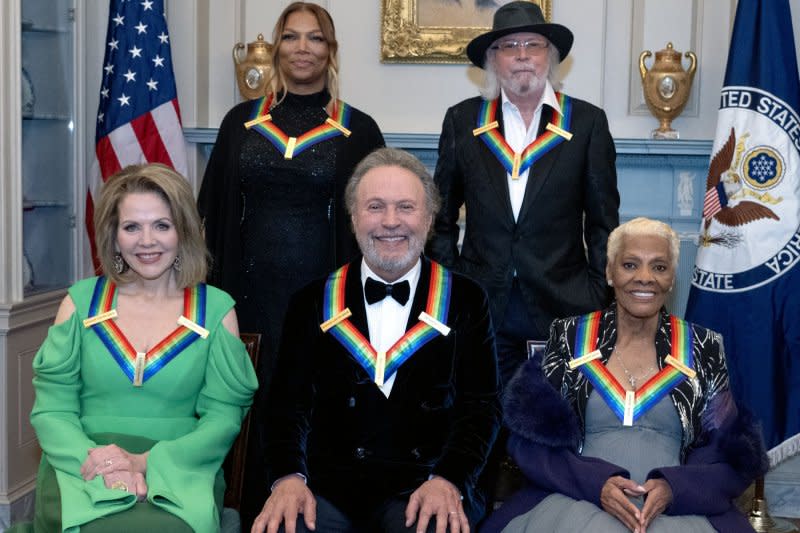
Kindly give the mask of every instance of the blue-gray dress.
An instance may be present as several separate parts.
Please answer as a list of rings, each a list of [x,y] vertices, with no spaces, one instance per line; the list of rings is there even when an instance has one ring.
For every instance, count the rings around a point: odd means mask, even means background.
[[[623,426],[621,422],[597,392],[593,391],[589,397],[586,412],[586,430],[582,455],[600,458],[628,469],[633,480],[643,484],[646,480],[648,472],[654,468],[679,465],[679,458],[682,433],[679,417],[669,396],[663,398],[631,427]],[[562,494],[554,493],[547,497],[529,512],[517,517],[504,529],[504,533],[538,533],[557,532],[562,533],[583,532],[630,533],[629,529],[621,522],[591,502],[576,500]],[[648,533],[712,533],[716,531],[703,516],[669,516],[661,514],[647,528]],[[632,499],[639,508],[643,503],[642,498]]]

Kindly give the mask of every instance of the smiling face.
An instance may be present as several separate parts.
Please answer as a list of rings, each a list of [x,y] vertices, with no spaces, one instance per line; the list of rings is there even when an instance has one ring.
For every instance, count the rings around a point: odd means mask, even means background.
[[[624,235],[620,249],[613,262],[608,264],[606,270],[607,277],[613,284],[620,319],[630,318],[645,319],[656,317],[664,304],[674,281],[675,270],[670,252],[669,242],[666,238],[655,235]]]
[[[521,32],[503,36],[492,45],[501,47],[494,51],[492,59],[495,71],[501,87],[511,97],[524,97],[534,95],[544,88],[550,68],[550,62],[547,45],[535,50],[528,50],[522,46],[504,51],[502,45],[514,41],[519,43],[528,42],[535,42],[548,43],[547,39],[539,34],[528,32]]]
[[[285,26],[280,38],[278,57],[280,69],[284,74],[288,91],[298,94],[309,94],[321,91],[325,86],[329,57],[329,46],[316,17],[313,13],[301,10],[293,12],[287,17]]]
[[[170,208],[166,201],[156,193],[128,193],[118,204],[119,221],[116,234],[116,244],[123,259],[136,274],[144,280],[158,280],[170,276],[175,258],[178,252],[178,235],[173,222]]]
[[[394,166],[380,166],[372,169],[363,175],[356,190],[354,207],[351,217],[356,238],[368,266],[388,283],[399,279],[415,265],[423,250],[432,221],[432,217],[427,208],[424,188],[419,177],[407,169]]]

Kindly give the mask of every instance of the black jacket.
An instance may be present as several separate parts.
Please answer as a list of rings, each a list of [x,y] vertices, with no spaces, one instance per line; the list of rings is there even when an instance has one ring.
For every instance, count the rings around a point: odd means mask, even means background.
[[[506,171],[481,139],[473,135],[482,98],[476,97],[464,101],[449,109],[444,119],[435,178],[443,198],[442,208],[435,222],[435,234],[427,249],[430,257],[480,282],[488,292],[495,326],[502,323],[515,270],[518,277],[523,298],[538,330],[545,335],[553,318],[570,316],[605,307],[611,298],[605,279],[606,242],[609,234],[618,224],[619,197],[615,169],[615,150],[604,111],[586,102],[572,98],[571,140],[563,142],[539,159],[531,168],[521,210],[515,223],[510,202]],[[459,254],[457,247],[459,208],[466,205],[466,225],[463,246]],[[544,106],[539,131],[543,131],[553,112],[550,107]],[[498,105],[498,121],[503,128],[502,106]]]
[[[475,283],[454,273],[447,324],[451,331],[428,342],[399,367],[390,397],[386,398],[367,373],[332,335],[321,331],[324,280],[316,281],[295,295],[289,309],[266,415],[268,483],[293,472],[307,475],[309,488],[346,511],[363,509],[394,496],[408,496],[434,473],[454,483],[463,494],[465,510],[475,521],[483,511],[474,488],[500,424],[499,389],[493,331],[485,292]],[[368,331],[359,260],[352,262],[347,275],[345,302],[352,312],[351,323],[368,338]],[[429,260],[423,258],[422,270],[408,324],[416,324],[420,312],[424,310],[431,269]]]

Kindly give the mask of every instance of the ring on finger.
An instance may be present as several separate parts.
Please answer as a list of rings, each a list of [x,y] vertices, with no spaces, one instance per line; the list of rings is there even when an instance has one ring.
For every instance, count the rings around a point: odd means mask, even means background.
[[[112,466],[113,462],[112,459],[106,459],[104,462],[105,465],[108,466]]]
[[[122,490],[126,492],[128,492],[128,487],[126,483],[120,480],[117,480],[112,484],[111,489]]]

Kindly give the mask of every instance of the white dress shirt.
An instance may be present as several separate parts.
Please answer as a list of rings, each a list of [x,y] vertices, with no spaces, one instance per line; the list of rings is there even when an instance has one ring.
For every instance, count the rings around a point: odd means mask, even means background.
[[[549,79],[546,84],[540,101],[536,108],[531,124],[526,128],[521,114],[517,106],[509,100],[504,91],[501,88],[501,98],[503,118],[503,135],[509,146],[516,152],[521,152],[532,142],[536,139],[542,112],[543,105],[548,105],[561,115],[561,109]],[[519,179],[513,180],[511,174],[507,174],[508,188],[515,222],[518,218],[526,189],[530,168],[519,174]]]
[[[370,305],[364,300],[366,311],[370,343],[376,351],[388,351],[405,333],[415,293],[421,273],[421,262],[419,259],[414,267],[402,277],[392,283],[397,283],[407,280],[410,286],[409,298],[405,305],[402,305],[393,298],[388,296],[382,300]],[[361,282],[363,287],[369,276],[384,283],[389,283],[371,270],[362,258],[361,273]],[[388,399],[396,377],[396,373],[385,381],[380,389]]]

